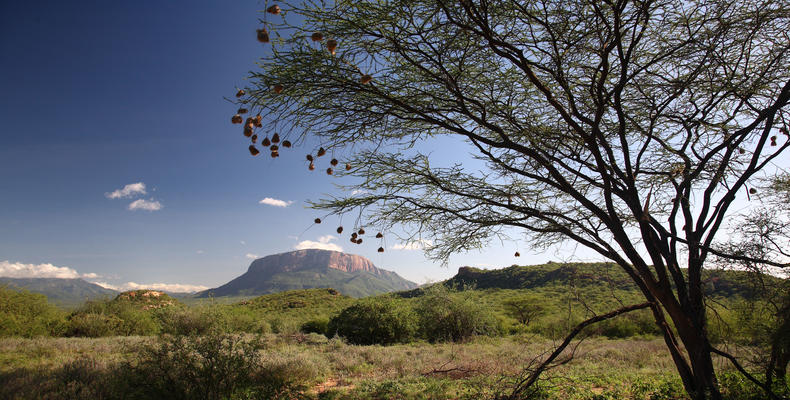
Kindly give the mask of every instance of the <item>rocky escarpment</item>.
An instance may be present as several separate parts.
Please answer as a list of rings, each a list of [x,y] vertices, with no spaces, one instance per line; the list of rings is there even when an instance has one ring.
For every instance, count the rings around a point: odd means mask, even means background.
[[[314,249],[307,249],[272,255],[258,259],[252,262],[246,273],[219,287],[199,293],[197,297],[220,296],[255,296],[291,290],[318,288],[334,288],[347,296],[362,297],[387,292],[412,289],[418,286],[393,272],[377,268],[371,261],[361,256],[334,251]]]

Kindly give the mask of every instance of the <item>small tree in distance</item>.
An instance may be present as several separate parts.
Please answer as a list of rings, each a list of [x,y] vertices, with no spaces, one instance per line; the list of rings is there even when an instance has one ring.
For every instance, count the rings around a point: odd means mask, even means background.
[[[258,154],[257,133],[274,158],[280,155],[279,140],[301,144],[309,136],[322,147],[308,158],[311,171],[327,152],[343,161],[326,161],[327,174],[355,177],[357,195],[317,201],[313,206],[336,214],[365,210],[366,225],[403,227],[415,236],[432,237],[427,253],[440,261],[457,252],[484,247],[493,238],[520,234],[538,249],[566,241],[575,242],[618,264],[631,277],[649,304],[624,307],[606,316],[649,306],[686,390],[695,399],[721,399],[711,354],[726,354],[709,343],[701,275],[712,256],[785,268],[788,263],[729,251],[720,245],[722,226],[738,217],[732,207],[736,200],[759,202],[758,178],[776,175],[776,161],[788,150],[787,111],[790,94],[790,3],[770,0],[666,1],[604,1],[408,0],[315,2],[283,1],[267,14],[258,37],[266,46],[259,70],[251,74],[251,86],[239,92],[239,103],[262,117],[247,119],[243,133],[252,139],[251,154]],[[429,155],[439,139],[466,144],[475,158],[445,166]]]

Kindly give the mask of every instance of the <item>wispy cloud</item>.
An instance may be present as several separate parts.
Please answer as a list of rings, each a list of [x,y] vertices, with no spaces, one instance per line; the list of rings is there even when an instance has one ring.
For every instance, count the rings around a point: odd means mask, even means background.
[[[292,204],[294,202],[292,201],[286,201],[267,197],[262,200],[259,201],[259,204],[263,204],[278,207],[286,207]]]
[[[115,199],[131,197],[137,195],[143,195],[147,194],[146,189],[146,185],[142,182],[138,182],[125,185],[122,189],[119,189],[109,193],[105,193],[105,196],[110,199]]]
[[[198,250],[197,249],[196,254],[203,254],[206,252],[203,250]]]
[[[91,273],[81,274],[69,267],[58,267],[50,263],[40,264],[28,264],[6,261],[0,261],[0,276],[14,278],[58,278],[67,279],[84,278],[91,279],[98,278],[99,274]]]
[[[432,241],[428,240],[418,239],[418,240],[397,244],[392,246],[391,249],[396,250],[420,250],[433,245]]]
[[[128,282],[116,285],[105,282],[93,282],[96,284],[103,287],[114,290],[119,291],[137,290],[144,289],[155,290],[176,293],[192,293],[208,289],[209,287],[201,285],[196,285],[172,283],[159,283],[141,284],[133,282]]]
[[[246,258],[251,259],[255,259],[259,258],[259,255],[250,253],[247,253],[245,256]]]
[[[160,210],[164,207],[162,205],[159,201],[140,199],[138,199],[129,204],[128,209],[131,210],[137,210],[156,211]]]
[[[293,247],[297,250],[312,249],[316,249],[331,250],[341,252],[343,251],[342,247],[336,244],[330,242],[336,239],[336,237],[332,235],[326,235],[318,238],[318,241],[305,240],[300,242]]]

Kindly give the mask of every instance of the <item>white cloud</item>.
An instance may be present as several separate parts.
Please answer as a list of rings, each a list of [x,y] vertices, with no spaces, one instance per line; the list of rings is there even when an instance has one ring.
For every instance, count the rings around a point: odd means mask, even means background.
[[[203,250],[198,250],[197,249],[196,254],[203,254],[206,252]]]
[[[133,282],[128,282],[116,285],[105,282],[92,282],[98,285],[106,288],[118,291],[123,291],[145,289],[155,290],[176,293],[191,293],[208,289],[209,287],[201,285],[179,284],[160,283],[140,284]]]
[[[244,256],[249,259],[255,259],[259,258],[259,255],[250,253],[248,253]]]
[[[331,235],[325,235],[318,238],[318,241],[325,244],[330,242],[333,240],[337,239],[335,236]]]
[[[4,277],[19,278],[50,278],[73,279],[78,278],[95,279],[100,277],[100,275],[93,273],[80,274],[74,269],[67,267],[58,267],[48,263],[44,264],[28,264],[5,261],[0,261],[0,276]]]
[[[243,240],[239,242],[243,245],[246,245],[246,241]]]
[[[140,199],[138,199],[129,204],[128,209],[131,210],[137,210],[156,211],[160,210],[164,207],[162,205],[159,201]]]
[[[318,238],[318,241],[305,240],[300,242],[293,247],[297,250],[312,249],[319,249],[336,251],[341,252],[343,251],[342,247],[334,243],[331,243],[331,241],[336,239],[336,237],[332,235],[326,235]]]
[[[146,185],[142,182],[136,182],[138,183],[127,184],[121,189],[116,190],[110,193],[105,193],[105,196],[110,199],[115,199],[122,198],[131,197],[135,195],[146,195]]]
[[[259,201],[259,204],[263,204],[278,207],[286,207],[292,204],[294,202],[292,201],[286,201],[267,197],[262,200]]]
[[[73,269],[68,267],[58,267],[51,264],[33,264],[13,263],[9,261],[0,261],[0,276],[15,278],[61,278],[68,279],[79,278],[79,273]]]
[[[391,247],[392,250],[420,250],[433,245],[432,241],[428,240],[418,239],[419,240],[412,241],[405,243],[396,244]]]

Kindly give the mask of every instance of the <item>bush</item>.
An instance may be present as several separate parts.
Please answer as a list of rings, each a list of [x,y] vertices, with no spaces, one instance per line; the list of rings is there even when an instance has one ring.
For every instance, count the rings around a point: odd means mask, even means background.
[[[302,333],[315,333],[322,334],[326,335],[328,331],[329,320],[325,318],[318,318],[307,321],[303,324],[300,329]]]
[[[330,336],[336,334],[343,337],[351,343],[364,345],[406,343],[414,339],[417,329],[416,318],[412,310],[401,302],[387,298],[376,298],[363,300],[343,310],[329,321],[326,332]]]
[[[141,349],[139,362],[136,366],[132,366],[134,383],[140,388],[142,397],[151,398],[186,399],[200,398],[205,399],[222,399],[234,397],[240,393],[254,391],[256,386],[252,378],[259,368],[256,352],[259,346],[256,341],[245,341],[240,336],[214,333],[204,336],[185,337],[185,336],[164,337],[156,344],[145,346]]]
[[[112,336],[116,335],[123,322],[120,318],[110,315],[95,313],[83,313],[72,315],[69,319],[68,327],[66,331],[66,336],[87,337],[97,337]]]
[[[64,315],[54,306],[50,304],[45,296],[38,294],[34,294],[24,290],[17,290],[6,287],[0,285],[0,336],[20,336],[27,337],[57,335],[61,334],[65,327]]]
[[[434,285],[426,290],[424,295],[418,301],[417,310],[420,320],[420,332],[423,338],[431,342],[444,341],[464,341],[476,335],[501,335],[500,323],[494,316],[492,310],[469,296],[469,292],[453,292],[442,285]]]

